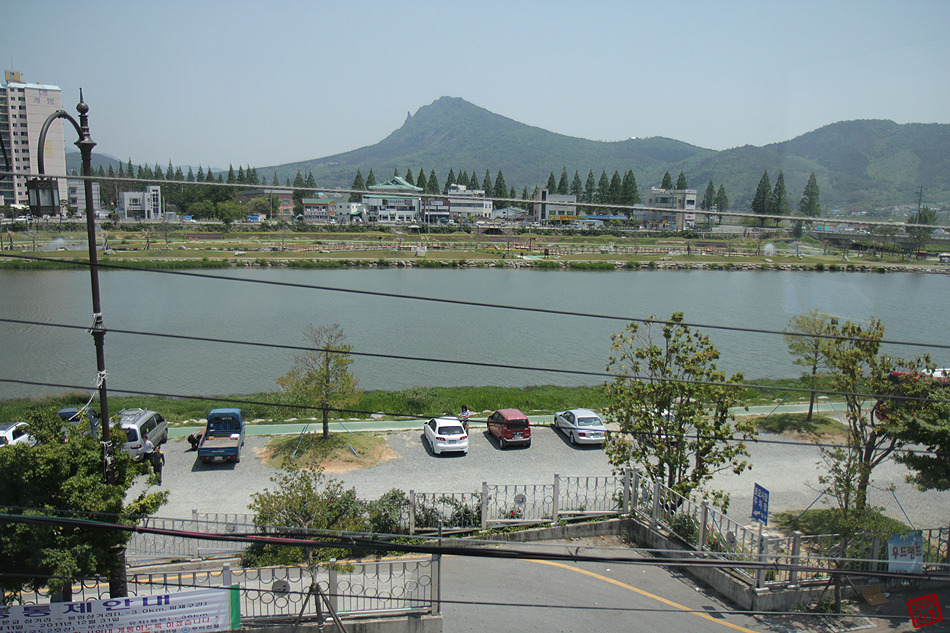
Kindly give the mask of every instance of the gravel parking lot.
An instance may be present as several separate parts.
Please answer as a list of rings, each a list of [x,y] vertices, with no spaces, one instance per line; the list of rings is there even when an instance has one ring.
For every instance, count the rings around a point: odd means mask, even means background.
[[[421,430],[389,433],[385,437],[396,456],[371,468],[330,475],[355,488],[360,498],[373,499],[393,488],[423,492],[471,492],[479,490],[483,481],[496,484],[534,484],[551,482],[555,473],[566,476],[607,476],[613,471],[599,447],[573,447],[562,434],[546,426],[535,426],[531,447],[501,449],[483,427],[473,425],[468,455],[433,455],[426,445]],[[159,516],[189,518],[193,511],[244,514],[253,493],[272,486],[270,478],[274,470],[256,457],[271,437],[248,435],[240,464],[201,464],[185,439],[171,439],[163,449],[166,455],[163,488],[170,491],[168,503],[158,511]],[[730,516],[744,517],[750,514],[753,483],[759,483],[770,491],[770,510],[804,509],[818,498],[818,449],[806,443],[778,444],[758,443],[751,446],[753,469],[739,476],[721,472],[712,484],[731,493]],[[888,461],[875,470],[871,502],[884,507],[890,516],[903,519],[904,511],[917,528],[947,526],[950,492],[918,492],[904,482],[905,467]],[[141,480],[132,488],[133,495],[144,488]],[[787,441],[782,437],[762,435],[761,439]]]

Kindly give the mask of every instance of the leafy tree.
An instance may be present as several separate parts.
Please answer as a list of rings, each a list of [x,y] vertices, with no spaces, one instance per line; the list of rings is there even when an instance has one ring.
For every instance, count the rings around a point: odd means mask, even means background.
[[[768,215],[770,210],[771,197],[772,187],[766,170],[759,182],[753,199],[751,204],[751,208],[754,213],[758,215]],[[760,222],[764,227],[765,218],[761,218]]]
[[[769,205],[770,213],[776,215],[789,215],[791,211],[787,196],[783,171],[781,171],[772,190],[771,197]],[[776,218],[776,227],[780,223]]]
[[[570,187],[566,167],[564,167],[560,178],[558,182],[556,193],[563,195],[569,194],[569,189]]]
[[[832,319],[830,315],[814,309],[808,312],[794,316],[788,322],[788,333],[785,337],[789,350],[794,358],[793,363],[809,369],[808,373],[802,375],[810,390],[809,408],[806,418],[807,423],[812,420],[818,377],[818,370],[824,366],[824,351]]]
[[[843,510],[861,513],[868,508],[867,495],[873,469],[906,443],[908,435],[921,417],[929,414],[931,405],[927,400],[931,388],[929,380],[902,380],[898,400],[886,398],[876,403],[868,399],[867,394],[891,394],[895,389],[891,380],[892,372],[903,372],[916,376],[932,371],[934,367],[927,356],[908,360],[898,359],[879,352],[885,328],[879,320],[873,318],[864,326],[847,322],[840,326],[834,318],[829,325],[829,334],[837,337],[828,342],[823,351],[834,391],[840,393],[845,402],[848,437],[847,445],[829,457],[838,472],[845,472],[851,478],[842,493],[848,495],[844,502],[839,498]]]
[[[304,340],[312,346],[308,351],[295,357],[292,369],[286,374],[275,381],[287,393],[292,403],[318,407],[322,410],[324,439],[329,439],[329,412],[350,405],[359,399],[358,379],[348,370],[353,361],[350,355],[351,346],[345,343],[345,337],[342,328],[337,324],[315,328],[309,324],[305,330]]]
[[[682,170],[678,176],[675,188],[677,190],[684,190],[688,189],[687,179],[684,172]]]
[[[906,452],[895,456],[895,460],[904,464],[911,471],[906,480],[922,490],[934,489],[944,491],[950,490],[950,405],[947,401],[948,397],[946,384],[939,380],[924,380],[920,396],[927,397],[929,406],[921,408],[917,415],[907,420],[907,424],[900,434],[901,440],[907,444],[922,447],[923,451]]]
[[[661,189],[667,190],[671,190],[673,187],[672,179],[668,171],[664,175],[661,182]]]
[[[937,223],[936,211],[930,208],[925,206],[918,212],[909,216],[907,220],[908,226],[905,228],[912,239],[915,253],[923,250],[930,238],[933,229],[922,226],[913,226],[916,225],[932,225]]]
[[[231,226],[234,222],[246,217],[246,212],[242,206],[232,201],[223,201],[215,204],[215,218],[222,222],[225,226],[225,230],[229,230]]]
[[[298,470],[286,466],[270,477],[275,488],[253,493],[248,507],[255,512],[254,524],[262,528],[269,526],[293,527],[317,530],[348,531],[364,531],[366,523],[363,517],[363,504],[357,497],[354,489],[345,487],[341,481],[324,476],[322,467]],[[345,557],[351,554],[349,550],[337,548],[288,547],[268,545],[254,545],[248,549],[245,558],[260,566],[269,565],[294,565]]]
[[[19,444],[0,449],[0,504],[7,515],[52,515],[72,519],[89,519],[91,513],[101,519],[131,525],[138,522],[138,517],[154,513],[166,500],[168,492],[155,492],[148,486],[139,494],[126,500],[126,496],[136,477],[148,473],[146,465],[134,462],[129,455],[119,452],[111,458],[115,485],[104,481],[101,444],[72,426],[67,429],[68,442],[63,442],[63,423],[55,413],[34,409],[28,416],[30,433],[40,442],[35,446]],[[132,533],[112,530],[91,530],[76,526],[51,526],[5,521],[0,523],[0,568],[9,573],[0,574],[0,589],[6,594],[22,590],[37,591],[45,586],[69,599],[72,580],[77,577],[106,576],[124,565],[124,557],[115,549],[129,542]],[[112,437],[123,437],[123,431],[115,425]],[[114,597],[120,597],[121,589],[116,585],[110,589]]]
[[[607,421],[619,426],[621,433],[609,433],[605,445],[608,459],[615,469],[635,465],[679,494],[686,497],[721,471],[728,470],[738,474],[750,466],[745,458],[749,456],[744,440],[753,439],[757,432],[755,422],[730,419],[729,409],[739,403],[741,373],[728,378],[715,365],[719,353],[706,335],[691,330],[683,321],[683,313],[674,313],[669,322],[648,321],[644,324],[631,322],[623,332],[612,336],[612,351],[606,370],[615,376],[604,388],[608,404],[605,410]],[[718,491],[709,491],[714,503],[725,509],[729,497]]]

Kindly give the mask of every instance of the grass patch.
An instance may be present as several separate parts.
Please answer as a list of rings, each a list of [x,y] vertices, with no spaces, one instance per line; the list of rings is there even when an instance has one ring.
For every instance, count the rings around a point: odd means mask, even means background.
[[[842,424],[831,418],[813,414],[811,421],[806,421],[807,413],[777,413],[771,415],[754,418],[759,428],[766,432],[777,434],[804,435],[817,437],[838,436],[845,436],[845,428]]]
[[[763,379],[744,379],[744,383],[752,386],[741,395],[744,404],[749,405],[786,404],[808,402],[810,394],[808,390],[812,387],[801,377],[778,379],[771,378]],[[830,377],[825,375],[819,375],[816,380],[815,391],[833,391]],[[768,387],[768,389],[756,389],[755,386]]]
[[[332,433],[328,439],[324,439],[321,432],[312,432],[301,435],[284,435],[276,437],[267,444],[265,462],[273,467],[289,466],[295,468],[307,468],[320,464],[325,466],[329,472],[376,466],[380,462],[387,446],[384,437],[368,433],[354,433],[350,434]]]

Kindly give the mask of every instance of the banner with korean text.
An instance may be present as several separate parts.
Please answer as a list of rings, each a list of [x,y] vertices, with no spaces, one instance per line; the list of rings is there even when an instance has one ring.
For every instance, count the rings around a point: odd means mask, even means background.
[[[47,633],[149,633],[187,631],[192,632],[218,632],[241,628],[238,589],[207,589],[185,592],[78,602],[0,606],[0,633],[23,633],[29,631],[41,631]]]

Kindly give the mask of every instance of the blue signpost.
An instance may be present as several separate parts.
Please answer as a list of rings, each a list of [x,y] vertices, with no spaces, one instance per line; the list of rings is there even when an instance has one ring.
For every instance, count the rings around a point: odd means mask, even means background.
[[[752,519],[760,521],[763,525],[767,525],[768,510],[769,502],[769,491],[763,487],[756,483],[754,487],[752,513]]]

